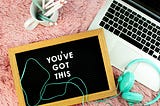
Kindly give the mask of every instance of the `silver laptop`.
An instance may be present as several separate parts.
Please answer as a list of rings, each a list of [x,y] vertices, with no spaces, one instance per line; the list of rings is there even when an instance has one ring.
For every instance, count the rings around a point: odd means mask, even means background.
[[[123,71],[124,71],[125,66],[132,60],[138,58],[143,58],[141,57],[147,58],[151,60],[160,67],[160,0],[106,0],[106,4],[102,7],[91,24],[89,28],[89,30],[100,28],[104,28],[106,40],[110,57],[111,63],[114,66]],[[128,70],[134,71],[135,76],[136,80],[151,89],[155,91],[158,91],[160,87],[160,75],[154,68],[147,64],[143,63],[138,63],[140,64],[136,64],[131,68]]]

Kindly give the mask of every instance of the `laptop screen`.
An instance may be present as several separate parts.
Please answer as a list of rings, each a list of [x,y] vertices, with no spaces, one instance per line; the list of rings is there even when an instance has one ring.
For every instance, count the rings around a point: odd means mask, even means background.
[[[158,21],[160,22],[160,0],[122,0],[137,8],[137,9],[141,9],[139,10],[150,16],[153,18],[154,18]]]

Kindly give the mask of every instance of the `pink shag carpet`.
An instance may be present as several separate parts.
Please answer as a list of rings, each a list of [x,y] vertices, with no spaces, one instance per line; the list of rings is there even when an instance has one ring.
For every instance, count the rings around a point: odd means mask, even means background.
[[[25,30],[23,26],[25,21],[29,18],[30,18],[29,9],[31,2],[31,0],[0,0],[0,106],[18,106],[17,96],[16,96],[15,92],[15,88],[12,75],[8,57],[8,48],[14,47],[35,42],[41,41],[43,40],[55,38],[60,36],[81,32],[86,31],[93,19],[96,14],[100,8],[105,2],[107,0],[68,0],[68,2],[61,10],[60,8],[60,12],[58,20],[58,24],[57,26],[45,27],[40,25],[35,29],[33,31],[29,31]],[[146,88],[142,85],[136,82],[133,88],[133,91],[136,91],[143,94],[144,96],[143,102],[149,101],[150,100],[155,97],[156,93]],[[119,96],[119,97],[108,101],[106,101],[114,106],[127,106],[127,103]],[[120,71],[113,67],[115,77],[116,81],[119,75],[120,75]],[[102,106],[106,104],[104,103],[100,103],[96,104],[96,102],[91,102],[91,104],[97,106],[97,105]],[[153,105],[154,106],[160,106],[160,101]]]

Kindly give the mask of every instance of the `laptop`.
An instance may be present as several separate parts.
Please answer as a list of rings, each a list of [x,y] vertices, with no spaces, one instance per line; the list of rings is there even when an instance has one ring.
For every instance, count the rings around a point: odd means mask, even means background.
[[[146,58],[151,60],[157,65],[160,67],[160,0],[106,0],[106,4],[102,7],[91,24],[89,28],[89,30],[95,29],[98,28],[103,28],[104,30],[106,40],[108,48],[111,64],[122,71],[124,71],[125,66],[132,60],[138,58]],[[145,63],[138,63],[132,66],[129,70],[134,72],[136,80],[152,90],[157,91],[160,89],[160,74],[151,66]]]

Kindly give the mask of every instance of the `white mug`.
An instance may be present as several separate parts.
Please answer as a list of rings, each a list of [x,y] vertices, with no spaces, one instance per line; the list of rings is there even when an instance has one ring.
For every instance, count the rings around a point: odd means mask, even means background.
[[[30,8],[30,12],[31,18],[28,19],[24,24],[25,29],[30,30],[32,30],[39,24],[46,26],[50,26],[54,24],[50,24],[52,23],[50,22],[38,19],[37,16],[38,10],[39,10],[37,6],[32,2]],[[52,18],[49,19],[53,21],[52,22],[56,22],[58,18],[58,13],[59,15],[58,10],[56,10],[53,14],[54,15],[51,15],[55,17],[50,17]],[[39,3],[42,4],[42,0],[39,0]]]

